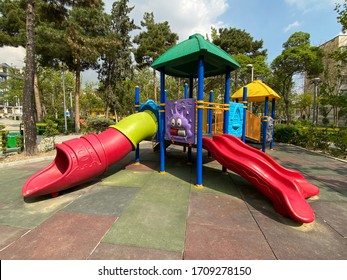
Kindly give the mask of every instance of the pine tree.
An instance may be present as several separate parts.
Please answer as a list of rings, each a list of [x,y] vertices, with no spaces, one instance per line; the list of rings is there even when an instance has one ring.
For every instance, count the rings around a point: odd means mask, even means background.
[[[163,53],[174,45],[178,39],[178,34],[171,32],[169,24],[167,21],[160,23],[155,23],[154,18],[153,12],[151,13],[145,13],[143,18],[144,20],[140,22],[142,27],[146,28],[146,31],[142,31],[139,35],[135,36],[134,41],[138,46],[135,52],[135,59],[140,69],[145,67],[149,67],[153,61],[159,57]],[[157,102],[156,83],[156,69],[153,73],[154,81],[154,98]]]
[[[105,94],[105,114],[108,118],[110,105],[112,105],[117,119],[117,112],[123,108],[123,98],[126,93],[124,86],[124,81],[132,76],[132,72],[131,50],[132,44],[130,34],[130,32],[137,28],[133,20],[129,18],[129,14],[135,7],[128,7],[128,0],[119,0],[121,1],[114,2],[111,13],[111,21],[108,36],[112,40],[119,40],[119,44],[112,45],[101,58],[102,64],[98,71],[99,79],[102,84],[102,89]]]

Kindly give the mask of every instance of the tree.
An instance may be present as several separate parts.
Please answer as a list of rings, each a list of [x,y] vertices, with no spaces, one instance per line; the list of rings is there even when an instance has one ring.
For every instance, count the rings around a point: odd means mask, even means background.
[[[50,9],[54,12],[42,19],[47,22],[41,25],[38,31],[40,40],[40,62],[44,65],[56,65],[60,62],[67,66],[69,70],[76,73],[75,104],[75,131],[79,133],[80,127],[80,105],[81,71],[92,68],[97,69],[98,58],[108,49],[113,45],[119,42],[113,38],[107,37],[107,30],[109,26],[110,18],[103,10],[104,4],[101,0],[90,1],[84,0],[82,1],[52,1],[46,5],[46,9]]]
[[[5,0],[0,2],[0,46],[8,45],[11,46],[25,46],[26,50],[26,56],[25,79],[23,95],[23,112],[24,134],[24,146],[26,154],[31,155],[36,153],[36,137],[35,116],[34,93],[35,60],[35,43],[34,39],[35,31],[35,0],[21,1],[18,0],[12,1]]]
[[[323,71],[322,52],[319,48],[310,45],[310,34],[303,32],[296,32],[290,36],[288,40],[283,45],[284,50],[280,53],[282,54],[275,58],[271,65],[276,82],[274,85],[273,89],[282,95],[283,100],[285,104],[285,111],[287,123],[288,125],[291,120],[290,108],[291,100],[291,91],[294,84],[293,79],[294,75],[306,72],[309,78],[319,75]]]
[[[101,57],[101,66],[98,71],[99,77],[101,84],[101,90],[104,91],[105,109],[105,116],[108,117],[110,105],[112,105],[117,119],[117,112],[125,105],[123,97],[126,93],[126,90],[124,86],[124,82],[126,79],[130,79],[133,74],[131,55],[131,50],[132,44],[130,36],[130,32],[139,27],[134,24],[134,21],[129,18],[129,14],[135,7],[128,7],[129,0],[121,0],[114,3],[112,7],[110,27],[107,36],[116,40],[119,40],[119,44],[112,45]]]
[[[35,43],[34,38],[35,30],[34,32],[35,24],[35,0],[27,0],[26,19],[26,44],[25,79],[23,99],[23,114],[24,132],[24,136],[25,150],[26,154],[31,155],[35,154],[37,150],[36,141],[35,109],[34,100],[34,88],[35,66]]]
[[[178,34],[171,32],[169,24],[167,21],[160,23],[155,23],[154,18],[153,12],[149,13],[146,12],[143,17],[143,21],[141,21],[141,26],[146,29],[139,34],[135,36],[133,42],[138,45],[134,53],[138,68],[149,67],[152,63],[155,60],[163,53],[174,45],[175,45],[178,39]],[[153,72],[154,84],[154,100],[157,101],[156,71],[154,68]]]
[[[244,30],[233,28],[221,28],[217,29],[212,27],[211,30],[212,38],[212,42],[234,57],[242,67],[236,71],[234,75],[234,82],[232,85],[232,91],[236,91],[239,87],[251,82],[251,70],[245,66],[251,64],[252,64],[255,75],[254,79],[258,77],[266,78],[270,74],[270,70],[266,62],[267,54],[267,50],[263,48],[263,40],[254,40],[252,36]],[[219,83],[223,84],[222,79],[219,79]],[[215,87],[218,86],[214,84]]]

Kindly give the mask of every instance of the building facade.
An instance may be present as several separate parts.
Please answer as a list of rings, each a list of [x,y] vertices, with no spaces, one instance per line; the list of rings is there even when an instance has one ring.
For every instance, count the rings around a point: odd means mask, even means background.
[[[316,116],[316,122],[319,124],[324,123],[325,118],[325,124],[331,124],[346,125],[346,117],[339,117],[340,108],[327,107],[325,111],[329,111],[329,114],[324,116],[324,112],[320,109],[319,98],[319,89],[321,84],[323,83],[329,87],[330,94],[335,96],[347,94],[347,64],[344,62],[335,60],[330,56],[337,51],[347,51],[347,34],[341,34],[319,46],[319,48],[323,50],[324,56],[323,55],[324,72],[319,76],[309,80],[305,74],[304,91],[306,93],[312,93],[317,105],[316,108],[316,112],[314,112],[314,106],[313,106],[311,115],[314,123],[313,116]]]

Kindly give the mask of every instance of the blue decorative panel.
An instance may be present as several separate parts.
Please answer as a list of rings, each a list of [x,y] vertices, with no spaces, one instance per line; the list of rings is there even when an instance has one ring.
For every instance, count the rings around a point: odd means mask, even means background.
[[[228,129],[228,133],[232,135],[237,137],[241,137],[242,136],[243,116],[243,104],[241,103],[230,102],[229,120]]]

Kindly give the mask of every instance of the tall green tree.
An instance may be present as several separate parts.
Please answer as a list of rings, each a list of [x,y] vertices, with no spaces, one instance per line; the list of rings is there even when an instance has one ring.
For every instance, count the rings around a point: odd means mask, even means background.
[[[126,94],[126,88],[124,84],[125,79],[130,79],[133,74],[133,69],[132,65],[131,52],[132,43],[130,34],[133,30],[139,28],[134,24],[134,20],[129,17],[130,12],[135,8],[128,5],[129,0],[121,0],[113,3],[111,14],[111,20],[109,30],[107,36],[112,39],[119,41],[119,44],[115,44],[110,46],[101,57],[101,65],[98,71],[99,77],[101,84],[101,89],[104,93],[105,107],[105,116],[108,117],[110,105],[112,105],[117,119],[117,112],[122,110],[124,106],[124,97]]]
[[[149,13],[146,12],[143,17],[143,21],[141,21],[141,25],[144,30],[134,37],[133,43],[138,44],[134,54],[137,65],[140,69],[145,67],[149,67],[153,61],[159,57],[163,53],[174,45],[175,45],[178,39],[178,34],[171,32],[170,26],[168,22],[166,21],[159,23],[155,23],[154,16],[153,12]],[[156,71],[154,68],[153,72],[154,84],[154,100],[157,101],[157,90],[156,75]]]
[[[35,113],[34,96],[34,88],[35,66],[35,0],[28,0],[26,10],[26,42],[25,79],[23,99],[23,112],[24,134],[25,151],[27,155],[32,155],[37,152],[36,139]]]
[[[310,41],[310,34],[303,32],[296,32],[290,36],[288,40],[283,45],[283,50],[281,54],[275,58],[271,65],[276,82],[273,86],[275,91],[277,91],[282,97],[285,104],[285,111],[287,124],[289,124],[291,120],[290,107],[291,101],[292,89],[294,84],[293,77],[298,74],[306,72],[309,78],[319,75],[323,71],[322,52],[318,47],[311,46]]]
[[[60,62],[67,66],[69,70],[75,72],[76,81],[75,96],[75,130],[79,133],[80,127],[80,108],[79,103],[81,84],[81,71],[92,68],[96,69],[98,65],[98,58],[108,49],[114,44],[118,44],[118,40],[107,36],[110,18],[104,11],[104,3],[100,0],[89,1],[84,0],[82,1],[60,1],[47,3],[47,9],[52,9],[52,16],[42,17],[45,23],[41,25],[38,31],[40,40],[40,62],[44,65],[55,65]]]
[[[24,146],[26,154],[31,155],[36,153],[36,137],[35,116],[34,93],[35,60],[35,0],[21,1],[18,0],[12,1],[5,0],[0,2],[0,46],[8,45],[11,46],[23,46],[26,48],[25,75],[25,80],[23,94],[23,108],[24,138]]]
[[[242,67],[235,72],[234,77],[234,82],[232,85],[232,91],[236,91],[239,87],[251,82],[252,77],[251,74],[251,68],[245,66],[252,65],[253,69],[254,79],[258,77],[266,78],[270,73],[270,69],[266,62],[267,56],[267,50],[263,48],[263,40],[255,40],[249,33],[244,30],[233,28],[221,28],[217,29],[212,27],[211,30],[212,38],[212,42],[234,57]]]

